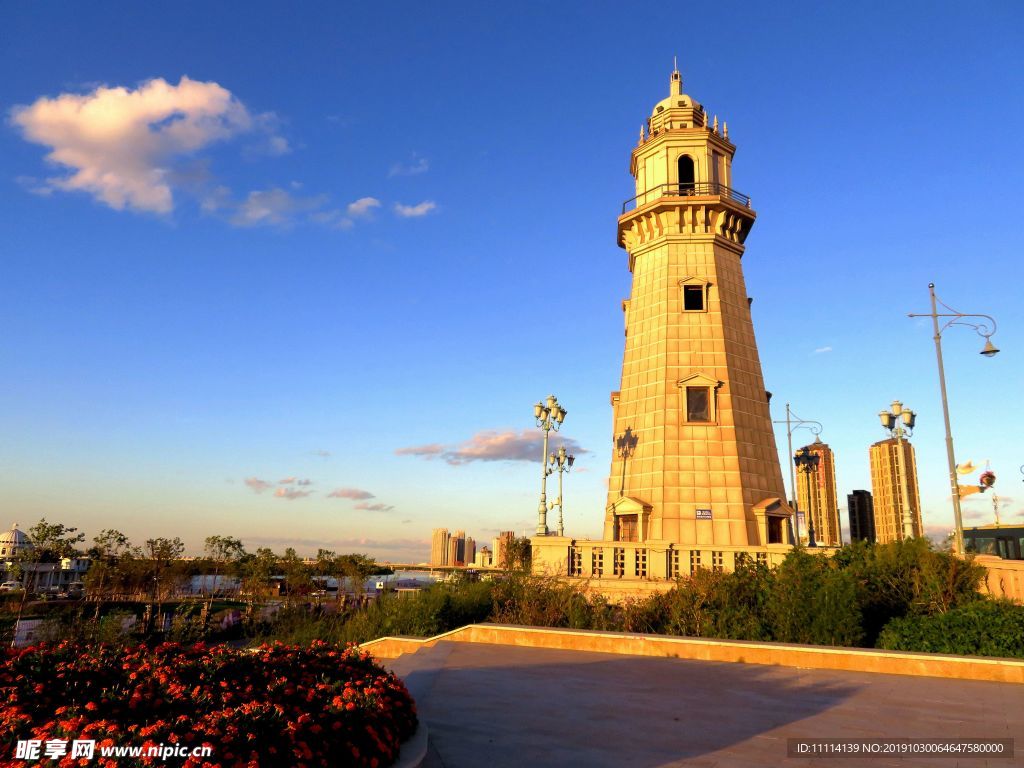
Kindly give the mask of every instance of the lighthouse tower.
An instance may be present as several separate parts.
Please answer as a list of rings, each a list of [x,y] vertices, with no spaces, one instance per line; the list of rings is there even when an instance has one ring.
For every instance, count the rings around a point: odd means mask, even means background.
[[[612,393],[615,451],[611,469],[604,528],[605,540],[747,547],[789,543],[789,517],[768,404],[741,263],[745,241],[756,218],[749,199],[732,187],[732,162],[736,147],[728,138],[728,129],[683,91],[680,71],[672,71],[668,97],[656,104],[631,155],[630,170],[636,181],[636,196],[625,203],[618,224],[618,244],[626,250],[632,278],[631,298],[623,302],[626,338],[620,390]]]
[[[558,537],[533,538],[534,570],[597,579],[672,579],[704,567],[729,570],[745,556],[767,563],[779,562],[791,546],[791,509],[787,504],[755,336],[741,262],[747,237],[756,218],[750,199],[733,188],[732,163],[736,148],[729,138],[728,129],[684,91],[679,70],[671,73],[668,96],[656,103],[629,158],[636,194],[623,205],[617,228],[617,242],[626,252],[632,283],[629,299],[623,301],[625,345],[620,388],[610,394],[613,413],[613,448],[602,542]]]
[[[611,394],[613,450],[602,541],[579,540],[566,537],[538,537],[531,540],[535,571],[586,578],[593,588],[618,595],[671,587],[675,579],[702,567],[730,570],[744,558],[777,564],[793,545],[790,520],[794,511],[786,504],[768,402],[740,258],[756,216],[750,200],[732,187],[732,158],[736,151],[727,127],[684,92],[678,69],[670,79],[668,97],[656,102],[629,160],[636,183],[636,195],[625,203],[617,227],[617,244],[625,249],[633,287],[624,303],[626,338],[621,386]]]

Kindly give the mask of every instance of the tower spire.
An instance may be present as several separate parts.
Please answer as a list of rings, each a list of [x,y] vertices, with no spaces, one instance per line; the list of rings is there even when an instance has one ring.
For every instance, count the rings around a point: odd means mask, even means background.
[[[682,92],[682,87],[681,74],[678,68],[677,57],[673,56],[673,70],[670,79],[670,96],[679,96]]]

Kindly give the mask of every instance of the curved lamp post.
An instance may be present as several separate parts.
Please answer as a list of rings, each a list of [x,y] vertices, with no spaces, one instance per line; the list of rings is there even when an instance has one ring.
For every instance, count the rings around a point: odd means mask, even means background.
[[[570,471],[575,459],[574,455],[567,453],[564,445],[559,448],[558,453],[551,453],[548,460],[551,468],[548,472],[558,471],[558,495],[557,500],[549,505],[549,509],[557,505],[559,512],[557,534],[559,537],[564,536],[563,510],[563,474]]]
[[[797,545],[800,541],[799,518],[799,503],[794,474],[795,459],[792,446],[792,434],[795,429],[802,428],[808,428],[817,438],[821,433],[823,428],[820,422],[813,420],[803,420],[791,411],[790,404],[786,402],[786,421],[772,421],[776,424],[786,424],[789,456],[792,457],[789,463],[791,501],[794,506],[794,534]]]
[[[992,357],[1000,351],[991,343],[991,336],[995,333],[996,323],[993,317],[983,314],[960,313],[937,299],[934,283],[929,283],[931,306],[931,313],[909,313],[908,317],[931,317],[933,321],[934,336],[945,427],[948,464],[955,523],[955,545],[957,553],[964,554],[963,529],[959,485],[957,479],[953,445],[941,347],[941,335],[948,327],[955,325],[970,327],[986,340],[980,354],[986,357]],[[988,322],[967,322],[965,318],[981,318]],[[939,304],[949,312],[940,313],[936,310]],[[949,318],[940,329],[939,318]]]
[[[568,412],[558,404],[557,398],[553,395],[549,395],[546,403],[540,402],[534,405],[534,413],[537,425],[544,433],[542,460],[542,478],[540,500],[538,508],[538,523],[536,535],[541,536],[546,536],[550,534],[547,524],[547,516],[546,481],[547,477],[552,471],[548,466],[548,444],[549,434],[552,429],[558,431]]]

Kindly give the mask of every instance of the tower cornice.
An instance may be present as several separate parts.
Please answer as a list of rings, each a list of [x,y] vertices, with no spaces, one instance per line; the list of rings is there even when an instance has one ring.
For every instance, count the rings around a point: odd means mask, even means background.
[[[618,217],[617,244],[631,254],[629,267],[632,272],[635,253],[648,244],[652,245],[665,238],[688,240],[714,239],[742,255],[743,244],[756,217],[754,211],[719,190],[718,194],[690,196],[663,195]]]

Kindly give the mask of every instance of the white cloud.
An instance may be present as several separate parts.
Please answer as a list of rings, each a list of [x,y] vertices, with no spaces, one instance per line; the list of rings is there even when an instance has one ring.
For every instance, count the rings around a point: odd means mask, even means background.
[[[260,226],[287,226],[293,222],[297,214],[314,211],[322,206],[326,201],[325,196],[307,197],[297,196],[283,189],[275,187],[267,190],[257,190],[250,192],[245,200],[234,205],[234,213],[229,219],[232,224],[243,227]]]
[[[371,213],[374,208],[379,208],[381,204],[378,199],[371,197],[363,197],[349,204],[346,209],[349,216],[356,218],[360,217],[367,216]]]
[[[388,174],[390,177],[402,175],[418,175],[427,172],[430,168],[428,158],[418,157],[414,154],[413,161],[408,164],[397,163],[392,166]]]
[[[409,206],[398,203],[395,204],[394,209],[397,215],[403,218],[412,218],[424,216],[437,208],[436,203],[428,200],[412,206]]]
[[[267,122],[262,115],[255,119],[232,93],[215,82],[199,82],[183,76],[176,86],[158,78],[144,83],[135,89],[101,86],[86,94],[65,93],[53,98],[41,97],[29,106],[16,106],[10,116],[27,141],[50,147],[48,162],[68,169],[68,175],[46,179],[49,188],[67,191],[83,191],[116,210],[129,209],[164,214],[174,210],[173,177],[175,163],[219,141],[223,141]],[[277,152],[287,149],[287,140],[272,137],[270,144]]]
[[[814,354],[819,354],[828,353],[834,350],[831,346],[823,346],[814,350]]]

